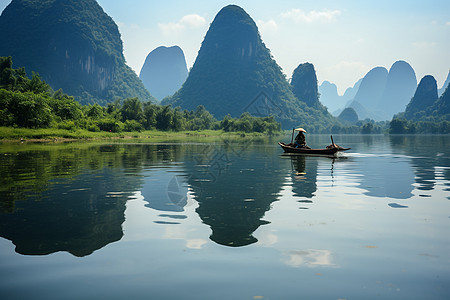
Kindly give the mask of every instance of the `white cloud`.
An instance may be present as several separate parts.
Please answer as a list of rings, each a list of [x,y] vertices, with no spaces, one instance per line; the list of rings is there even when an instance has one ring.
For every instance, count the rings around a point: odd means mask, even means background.
[[[367,71],[368,66],[364,63],[359,61],[342,61],[334,65],[329,69],[332,69],[334,71],[341,72],[345,70],[346,71],[356,72],[354,71],[362,72]]]
[[[255,22],[257,23],[259,30],[262,33],[268,33],[268,34],[272,33],[276,33],[278,30],[278,24],[272,19],[268,21],[257,20],[259,21]]]
[[[431,49],[435,47],[437,45],[436,42],[427,42],[423,41],[425,42],[413,42],[412,44],[415,48],[422,49]]]
[[[284,262],[288,265],[294,267],[301,267],[330,266],[334,266],[334,263],[332,261],[332,253],[328,250],[324,250],[311,249],[307,250],[291,251],[285,254]]]
[[[200,27],[206,24],[206,20],[202,16],[195,14],[191,14],[183,17],[182,18],[179,23],[186,26],[191,28],[195,28]]]
[[[450,21],[448,22],[444,23],[448,26],[450,26]]]
[[[313,10],[308,12],[298,9],[291,9],[291,10],[281,14],[282,18],[292,20],[297,23],[306,22],[306,23],[317,22],[331,22],[335,20],[337,16],[341,15],[341,11],[337,10],[333,10],[317,11]]]
[[[187,240],[186,241],[186,247],[190,249],[201,249],[204,245],[208,243],[206,240],[202,239],[189,239]]]
[[[187,29],[190,29],[199,28],[203,26],[207,23],[205,19],[201,16],[196,14],[192,14],[184,16],[177,22],[161,23],[158,24],[159,29],[164,33],[162,34],[166,35],[178,34],[180,33]]]

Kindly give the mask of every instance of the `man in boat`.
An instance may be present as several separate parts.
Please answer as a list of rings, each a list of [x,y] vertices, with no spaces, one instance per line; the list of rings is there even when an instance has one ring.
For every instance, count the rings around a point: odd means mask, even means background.
[[[304,134],[304,133],[308,133],[302,128],[298,128],[294,130],[299,132],[297,136],[295,137],[295,141],[294,146],[297,148],[306,148],[310,149],[311,148],[306,145],[306,138]]]

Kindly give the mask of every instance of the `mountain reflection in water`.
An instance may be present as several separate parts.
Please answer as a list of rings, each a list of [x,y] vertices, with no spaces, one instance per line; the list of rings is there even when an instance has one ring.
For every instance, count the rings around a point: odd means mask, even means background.
[[[60,251],[66,251],[76,256],[85,256],[123,237],[123,226],[127,201],[134,201],[129,197],[139,191],[146,207],[160,212],[152,222],[154,226],[184,226],[185,219],[198,217],[211,229],[210,239],[221,246],[238,247],[254,244],[259,240],[253,234],[262,225],[270,224],[271,219],[266,216],[276,201],[287,197],[298,202],[298,209],[312,209],[322,187],[332,188],[336,186],[342,188],[340,196],[350,193],[360,193],[368,197],[392,200],[385,203],[389,208],[409,210],[411,205],[406,201],[417,194],[427,201],[438,182],[444,181],[448,191],[450,184],[450,148],[446,137],[439,137],[367,136],[352,144],[353,137],[348,137],[347,145],[353,148],[344,158],[336,159],[295,155],[285,157],[274,143],[253,143],[251,147],[241,142],[234,143],[221,140],[214,143],[168,144],[120,144],[100,145],[78,144],[44,145],[1,145],[0,166],[0,236],[13,242],[18,253],[29,255],[44,255]],[[196,215],[188,214],[185,209],[196,201]],[[299,261],[298,254],[292,260]]]
[[[219,244],[234,247],[244,246],[257,242],[257,239],[253,236],[253,232],[262,225],[270,223],[262,218],[271,207],[271,204],[278,199],[278,195],[284,180],[285,173],[280,170],[280,160],[276,148],[259,147],[250,151],[229,144],[228,147],[217,147],[202,157],[191,157],[186,165],[186,170],[189,175],[188,182],[195,200],[199,203],[196,211],[204,223],[210,226],[212,231],[210,239]]]

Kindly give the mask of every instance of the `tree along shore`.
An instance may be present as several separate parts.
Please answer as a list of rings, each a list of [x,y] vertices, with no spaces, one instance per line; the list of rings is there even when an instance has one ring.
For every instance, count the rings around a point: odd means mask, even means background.
[[[255,117],[246,112],[236,119],[228,115],[219,121],[201,105],[191,111],[141,101],[137,98],[117,99],[104,107],[97,104],[91,105],[82,105],[71,96],[64,94],[62,90],[55,91],[34,72],[31,80],[26,76],[25,68],[13,69],[11,57],[0,57],[0,126],[18,128],[39,129],[66,130],[79,133],[71,135],[103,136],[102,132],[111,133],[134,132],[141,132],[145,130],[177,131],[221,130],[225,132],[256,132],[270,134],[281,132],[281,126],[273,116],[263,117]],[[0,137],[6,138],[3,133]],[[93,132],[89,134],[84,131]]]
[[[175,132],[213,130],[219,131],[215,136],[225,132],[246,133],[256,133],[268,135],[280,134],[281,126],[274,116],[262,117],[255,117],[244,111],[240,117],[233,118],[228,114],[222,120],[218,120],[206,110],[201,104],[194,111],[182,110],[178,107],[174,108],[169,105],[161,105],[141,101],[137,98],[117,99],[105,107],[97,104],[89,105],[82,105],[71,96],[64,94],[62,90],[55,91],[34,72],[31,80],[27,76],[24,68],[12,69],[12,57],[0,57],[0,140],[25,138],[42,139],[62,138],[81,139],[106,138],[120,136],[146,136],[142,132],[149,131]],[[445,134],[450,132],[450,122],[446,120],[439,122],[433,120],[419,121],[418,122],[395,119],[390,122],[376,122],[368,119],[354,124],[338,123],[330,123],[327,128],[318,129],[306,124],[296,124],[307,128],[308,132],[315,133],[349,134],[410,133],[441,133]]]
[[[36,129],[24,128],[0,127],[0,143],[33,142],[57,142],[80,141],[103,140],[123,140],[138,139],[144,141],[154,142],[165,141],[174,141],[179,142],[197,140],[201,141],[214,140],[218,138],[235,138],[239,139],[252,138],[264,138],[268,136],[279,136],[284,135],[284,131],[270,134],[254,132],[249,133],[243,132],[228,132],[221,130],[180,131],[172,131],[150,130],[126,132],[108,132],[104,131],[98,132],[94,132],[83,129],[78,129],[74,130],[53,128],[40,128]]]

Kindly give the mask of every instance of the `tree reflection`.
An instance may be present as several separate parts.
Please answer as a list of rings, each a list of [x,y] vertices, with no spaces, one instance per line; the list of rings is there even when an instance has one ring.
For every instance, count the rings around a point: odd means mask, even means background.
[[[28,255],[44,255],[60,251],[67,251],[76,256],[86,256],[112,242],[120,240],[123,234],[121,225],[124,221],[125,204],[127,200],[127,194],[119,193],[109,193],[110,184],[118,184],[118,178],[106,171],[88,176],[83,176],[70,183],[71,190],[67,190],[64,184],[52,185],[48,190],[43,192],[38,196],[32,196],[17,203],[14,212],[0,215],[0,235],[12,241],[16,246],[16,252]]]
[[[131,147],[124,145],[80,146],[64,145],[43,147],[34,145],[24,149],[7,146],[11,149],[4,149],[0,161],[0,166],[2,173],[0,195],[1,210],[0,215],[0,236],[10,240],[16,245],[16,252],[28,255],[44,255],[60,251],[66,251],[76,256],[88,255],[112,242],[120,240],[123,235],[122,226],[124,219],[125,204],[130,194],[136,190],[141,183],[139,177],[128,175],[131,170],[142,164],[143,160],[148,160],[142,147]]]
[[[445,180],[450,181],[450,172],[448,168],[450,165],[450,149],[448,141],[448,136],[431,135],[431,136],[422,135],[418,136],[396,135],[391,135],[389,138],[392,148],[395,152],[399,152],[411,156],[411,162],[415,175],[415,181],[418,185],[417,189],[419,190],[426,191],[433,190],[438,176],[442,176]],[[438,168],[442,168],[442,172],[439,172]]]

